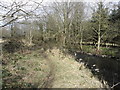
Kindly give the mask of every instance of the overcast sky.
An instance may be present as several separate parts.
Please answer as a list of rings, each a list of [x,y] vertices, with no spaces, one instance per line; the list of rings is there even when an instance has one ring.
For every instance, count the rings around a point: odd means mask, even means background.
[[[43,4],[45,5],[49,4],[45,2],[54,2],[52,1],[63,2],[67,1],[78,2],[82,1],[85,2],[94,2],[92,3],[92,4],[91,4],[89,5],[95,7],[92,5],[95,5],[93,3],[96,2],[98,1],[111,2],[119,2],[120,0],[113,0],[115,1],[111,0],[43,0]],[[42,0],[4,0],[0,0],[0,2],[6,2],[6,4],[11,4],[13,1],[20,2],[24,3],[28,1],[30,3],[28,4],[33,4],[33,2],[32,1],[38,2],[42,2]],[[90,9],[86,9],[86,12],[89,13],[88,17],[92,16],[91,15],[91,10]],[[25,8],[27,7],[23,8],[27,10],[28,9],[35,9],[33,8],[37,6],[36,5],[32,5],[32,7],[28,8],[29,7]],[[5,15],[4,14],[5,11],[1,9],[0,10],[0,15],[1,15]],[[3,18],[0,16],[0,20]],[[1,21],[0,23],[1,25]],[[34,2],[34,4],[35,4],[35,3]]]
[[[60,2],[67,1],[72,1],[75,2],[73,1],[78,2],[82,1],[87,2],[95,2],[99,1],[112,2],[119,2],[120,0],[43,0],[45,2],[49,2],[56,1]],[[5,1],[9,2],[14,1],[31,1],[29,0],[0,0],[1,1]],[[43,1],[41,0],[30,0],[33,1],[37,1],[35,2]]]

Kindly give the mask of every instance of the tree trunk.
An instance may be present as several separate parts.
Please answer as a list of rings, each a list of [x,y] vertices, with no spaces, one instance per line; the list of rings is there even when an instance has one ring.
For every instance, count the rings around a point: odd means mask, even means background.
[[[32,45],[32,31],[30,29],[29,38],[29,45]]]
[[[80,44],[80,48],[82,51],[82,38],[81,36]]]
[[[98,36],[98,43],[97,50],[99,51],[100,50],[100,46],[101,40],[100,36]]]
[[[11,37],[14,37],[14,32],[13,28],[13,24],[12,22],[10,29],[11,27]]]
[[[100,50],[101,38],[100,34],[101,30],[100,31],[101,27],[100,21],[99,20],[99,24],[98,35],[98,43],[97,50],[99,51]]]
[[[97,48],[98,52],[100,50],[101,38],[101,15],[99,13],[99,19],[98,32],[98,43],[96,44],[98,44]],[[100,9],[100,11],[101,11],[101,10]]]
[[[83,39],[82,36],[83,38],[83,33],[81,27],[80,28],[81,33],[80,44],[80,48],[82,51],[82,43]]]
[[[67,28],[65,26],[63,36],[63,45],[65,48],[66,42],[66,32]]]

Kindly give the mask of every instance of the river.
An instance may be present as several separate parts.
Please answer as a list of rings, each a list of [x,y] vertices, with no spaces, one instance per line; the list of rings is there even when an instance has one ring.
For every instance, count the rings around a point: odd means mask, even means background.
[[[114,88],[114,89],[118,89],[119,87],[119,90],[120,90],[120,82],[119,84],[120,80],[120,58],[114,58],[104,57],[96,55],[89,54],[78,52],[77,52],[75,56],[76,56],[76,60],[79,62],[83,62],[86,67],[90,69],[94,76],[98,77],[98,79],[102,81],[103,80],[105,80],[111,88],[113,85],[115,85]],[[119,83],[118,85],[116,84]]]

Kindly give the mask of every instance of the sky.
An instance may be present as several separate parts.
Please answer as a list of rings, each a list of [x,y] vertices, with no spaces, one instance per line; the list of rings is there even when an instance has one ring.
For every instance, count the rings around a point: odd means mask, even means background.
[[[78,2],[82,1],[85,2],[95,2],[99,1],[112,2],[119,2],[120,0],[43,0],[45,2],[49,2],[56,1],[60,2],[67,1],[72,1],[75,2],[73,1]],[[4,2],[8,1],[6,2],[16,1],[14,0],[0,0],[1,1],[6,1]],[[15,0],[18,1],[31,1],[29,0]],[[41,0],[30,0],[33,1],[37,1],[35,2],[43,1]]]
[[[47,5],[48,3],[45,2],[54,2],[52,1],[63,2],[67,1],[78,2],[82,1],[85,2],[93,2],[93,3],[98,1],[111,2],[119,2],[120,0],[113,0],[115,1],[111,0],[43,0],[42,5],[43,3],[43,5]],[[37,2],[41,2],[42,0],[0,0],[0,2],[5,2],[7,4],[11,4],[13,1],[22,2],[24,3],[28,1],[30,5],[31,3],[32,5],[32,7],[30,9],[33,8],[34,8],[33,5],[33,1]],[[1,9],[0,11],[0,15],[5,12]],[[88,13],[91,12],[90,10],[87,10]],[[0,17],[0,21],[2,19],[1,15]],[[29,7],[25,8],[26,9],[28,9],[28,8]],[[34,6],[36,6],[35,4]],[[1,25],[1,21],[0,23]],[[92,5],[93,5],[93,4],[92,3]],[[90,6],[91,6],[91,5],[90,4]],[[89,11],[90,12],[88,12],[88,11]],[[90,16],[90,15],[89,14],[89,16]]]
[[[88,5],[92,6],[91,5],[93,6],[95,4],[92,4],[99,1],[110,2],[119,2],[120,0],[113,0],[115,1],[111,0],[0,0],[0,2],[4,2],[9,5],[10,3],[10,6],[13,2],[14,1],[23,3],[28,2],[30,3],[28,5],[31,6],[29,9],[33,8],[34,10],[34,7],[37,7],[35,6],[39,4],[34,5],[32,4],[35,4],[34,1],[39,3],[42,2],[42,4],[46,6],[48,3],[45,2],[55,2],[53,1],[62,2],[68,1],[77,2],[81,2],[79,1],[88,2],[93,2]],[[24,8],[27,9],[28,9],[28,7],[28,6]],[[1,14],[1,10],[3,12],[2,8],[0,11]]]

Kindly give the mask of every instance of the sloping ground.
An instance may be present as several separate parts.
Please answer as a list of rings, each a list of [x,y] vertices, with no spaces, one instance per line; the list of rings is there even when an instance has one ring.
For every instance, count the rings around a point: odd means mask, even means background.
[[[54,80],[55,74],[55,70],[54,72],[55,68],[54,63],[49,59],[46,53],[44,54],[43,55],[46,60],[49,67],[49,71],[50,70],[48,74],[44,80],[43,79],[43,84],[37,88],[52,88]]]
[[[40,53],[39,49],[38,51],[30,52],[30,53],[26,55],[21,55],[17,54],[13,55],[17,58],[8,58],[8,62],[11,59],[10,63],[3,65],[3,87],[11,88],[14,87],[19,88],[17,87],[24,88],[99,88],[103,87],[101,82],[96,78],[95,78],[89,70],[84,67],[84,64],[76,62],[74,58],[75,57],[73,57],[69,55],[64,55],[60,50],[55,48],[50,51],[49,50],[43,53]],[[16,62],[15,59],[18,59]]]
[[[32,88],[41,87],[45,78],[46,78],[50,71],[48,64],[44,57],[42,57],[38,51],[34,51],[36,52],[30,52],[29,54],[23,55],[22,55],[15,53],[14,56],[6,57],[9,59],[5,61],[11,61],[8,64],[4,65],[2,65],[3,73],[2,72],[3,84],[3,88]],[[16,60],[17,59],[19,60]]]
[[[53,49],[53,50],[50,51],[52,52],[46,52],[46,55],[47,53],[49,59],[54,65],[54,71],[53,71],[55,75],[54,76],[54,81],[51,82],[53,86],[51,87],[54,88],[101,88],[103,87],[101,82],[96,78],[95,78],[89,70],[85,68],[83,64],[81,62],[81,64],[75,61],[73,57],[69,55],[66,55],[66,56],[57,49]]]

